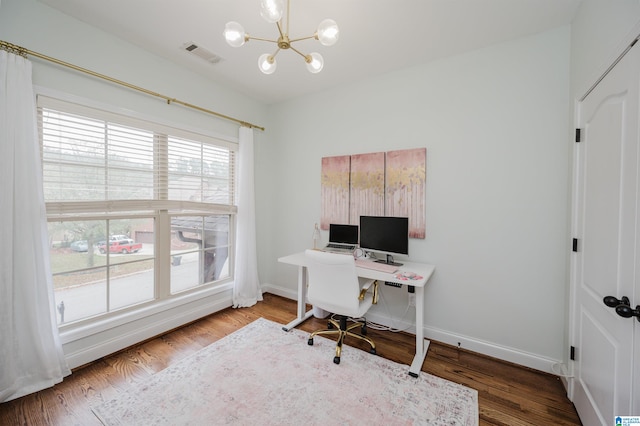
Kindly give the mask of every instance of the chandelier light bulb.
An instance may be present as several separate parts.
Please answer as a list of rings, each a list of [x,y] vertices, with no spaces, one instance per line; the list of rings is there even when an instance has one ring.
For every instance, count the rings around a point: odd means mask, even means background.
[[[245,42],[245,31],[243,27],[239,23],[234,21],[229,21],[225,26],[223,34],[228,44],[234,47],[238,47],[242,46]]]
[[[306,56],[305,60],[307,63],[307,67],[308,71],[315,74],[319,72],[323,69],[324,61],[322,56],[318,52],[314,52]]]
[[[284,0],[261,0],[261,10],[260,15],[269,23],[275,23],[281,20],[284,10]]]
[[[265,53],[260,56],[258,60],[258,65],[261,72],[268,75],[274,73],[277,67],[277,63],[275,59],[271,54]]]
[[[322,45],[327,46],[331,46],[338,41],[339,33],[339,29],[337,24],[334,20],[330,19],[324,19],[319,25],[317,30],[316,37]]]

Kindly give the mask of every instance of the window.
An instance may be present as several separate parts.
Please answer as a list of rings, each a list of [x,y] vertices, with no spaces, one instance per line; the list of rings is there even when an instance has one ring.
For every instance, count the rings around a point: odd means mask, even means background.
[[[214,287],[232,279],[235,204],[235,168],[237,144],[195,133],[43,96],[38,96],[39,125],[42,153],[44,193],[49,227],[51,261],[59,325],[88,321],[119,311],[173,298],[190,291]]]
[[[171,292],[175,293],[204,284],[208,282],[215,281],[229,277],[229,215],[211,215],[209,216],[172,216],[171,225],[174,234],[172,242],[172,266],[184,265],[179,268],[171,268]]]

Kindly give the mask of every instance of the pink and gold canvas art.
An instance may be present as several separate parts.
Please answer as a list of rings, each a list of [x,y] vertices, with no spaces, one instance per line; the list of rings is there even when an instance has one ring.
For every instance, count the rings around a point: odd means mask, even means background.
[[[351,155],[351,177],[350,200],[350,224],[359,225],[359,217],[363,215],[376,216],[384,215],[384,191],[385,185],[384,181],[385,165],[385,155],[382,151],[378,153]]]
[[[426,148],[392,151],[386,152],[385,191],[385,214],[388,216],[409,217],[409,237],[424,239],[426,231],[425,186],[426,180]]]
[[[331,223],[342,224],[358,224],[361,215],[409,217],[409,238],[425,239],[426,233],[426,211],[425,200],[426,178],[426,148],[411,149],[322,158],[322,168],[321,189],[322,195],[321,230],[328,230]]]
[[[331,223],[338,224],[349,224],[349,194],[350,168],[351,156],[346,156],[326,157],[322,158],[321,197],[321,230],[328,230]]]

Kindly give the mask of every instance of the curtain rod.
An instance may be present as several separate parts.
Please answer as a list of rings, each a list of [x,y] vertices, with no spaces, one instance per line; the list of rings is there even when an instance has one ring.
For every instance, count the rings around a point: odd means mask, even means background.
[[[85,73],[92,76],[117,84],[140,92],[166,100],[168,104],[174,103],[225,119],[235,122],[245,127],[254,128],[264,131],[266,128],[241,120],[176,99],[140,87],[81,67],[42,54],[8,42],[0,40],[0,50],[4,50],[25,57],[32,56]]]

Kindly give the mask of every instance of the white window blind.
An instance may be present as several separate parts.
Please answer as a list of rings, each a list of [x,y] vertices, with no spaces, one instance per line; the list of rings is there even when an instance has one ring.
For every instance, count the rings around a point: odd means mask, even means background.
[[[45,199],[48,203],[126,200],[167,200],[234,205],[235,159],[236,144],[181,130],[46,97],[38,97],[38,107],[42,147],[43,173]]]
[[[229,166],[234,164],[233,157],[233,152],[227,149],[178,138],[170,137],[168,142],[169,184],[169,199],[222,204],[233,204],[233,196],[234,168]]]
[[[42,116],[42,153],[45,200],[50,201],[121,200],[142,199],[152,199],[154,195],[154,144],[153,133],[119,125],[105,121],[83,117],[73,114],[42,108],[40,112]]]

